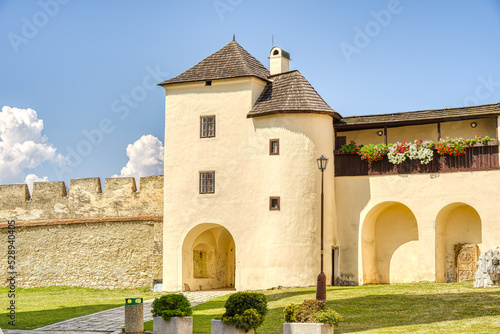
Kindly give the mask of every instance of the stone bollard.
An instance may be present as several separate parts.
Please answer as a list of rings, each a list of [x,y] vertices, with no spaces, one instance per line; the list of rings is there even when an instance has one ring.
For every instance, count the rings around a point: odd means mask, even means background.
[[[143,311],[143,298],[126,298],[125,309],[125,334],[143,334],[144,330]]]

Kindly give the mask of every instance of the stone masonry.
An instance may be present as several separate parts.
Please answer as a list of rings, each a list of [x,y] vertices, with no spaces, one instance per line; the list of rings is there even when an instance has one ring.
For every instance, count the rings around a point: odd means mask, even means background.
[[[134,178],[111,178],[105,180],[105,191],[101,192],[101,183],[99,178],[71,180],[68,194],[64,182],[47,182],[35,183],[31,198],[26,185],[8,185],[0,186],[0,239],[7,241],[8,221],[15,220],[16,280],[16,287],[35,287],[53,285],[60,285],[99,288],[124,288],[152,286],[155,281],[162,281],[163,176],[141,177],[141,189],[137,192]],[[7,284],[7,267],[3,265],[0,275],[3,287]]]

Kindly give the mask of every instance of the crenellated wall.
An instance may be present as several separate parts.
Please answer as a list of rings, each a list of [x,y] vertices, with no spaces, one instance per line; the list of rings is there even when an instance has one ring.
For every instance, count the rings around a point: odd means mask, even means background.
[[[141,178],[141,190],[137,192],[134,178],[107,178],[104,183],[104,192],[102,192],[100,178],[76,179],[70,181],[68,193],[64,182],[39,182],[33,184],[33,193],[31,198],[26,184],[6,185],[0,185],[0,218],[26,222],[31,221],[88,218],[98,218],[144,216],[162,215],[163,193],[163,176],[151,176]]]
[[[110,178],[105,180],[103,193],[100,178],[79,179],[71,180],[68,191],[64,182],[46,182],[34,183],[31,198],[26,184],[14,185],[0,185],[0,239],[7,241],[8,220],[15,220],[16,281],[17,287],[31,287],[57,285],[77,286],[101,288],[121,288],[145,286],[152,286],[155,281],[161,281],[162,271],[163,180],[163,176],[150,176],[141,178],[141,188],[138,192],[134,178]],[[0,279],[6,286],[7,266],[1,266]]]

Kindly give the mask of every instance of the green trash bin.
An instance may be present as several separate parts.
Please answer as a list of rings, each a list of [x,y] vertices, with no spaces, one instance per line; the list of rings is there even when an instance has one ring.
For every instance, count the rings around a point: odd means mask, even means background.
[[[125,298],[125,334],[143,334],[144,330],[143,309],[143,298]]]

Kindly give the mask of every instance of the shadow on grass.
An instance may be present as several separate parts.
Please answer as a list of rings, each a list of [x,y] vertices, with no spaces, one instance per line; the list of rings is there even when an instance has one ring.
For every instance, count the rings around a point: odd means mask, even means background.
[[[478,291],[480,290],[445,292],[432,290],[445,286],[431,285],[425,287],[419,293],[411,290],[404,291],[404,287],[387,287],[380,286],[358,289],[350,287],[328,288],[328,305],[344,317],[344,321],[335,329],[335,333],[350,333],[368,330],[383,330],[390,331],[390,327],[428,325],[433,323],[450,322],[450,334],[458,325],[452,321],[469,320],[473,321],[486,316],[500,317],[500,289]],[[305,289],[279,290],[266,292],[269,310],[265,323],[255,332],[259,334],[282,334],[283,308],[292,302],[297,304],[306,299],[315,299],[315,288],[303,288]],[[198,334],[210,333],[211,320],[221,316],[224,312],[224,305],[228,295],[197,306],[193,308],[194,314],[193,333]],[[460,328],[455,332],[464,332]]]
[[[421,325],[449,321],[464,320],[488,316],[500,316],[500,291],[491,291],[484,292],[464,293],[418,294],[419,295],[403,294],[373,295],[329,301],[328,305],[344,316],[344,320],[335,333],[347,333],[379,328],[414,325]]]
[[[109,304],[89,305],[74,307],[61,307],[52,309],[35,311],[28,311],[24,312],[20,311],[16,311],[15,316],[15,326],[9,325],[8,322],[7,312],[2,312],[2,315],[0,319],[0,328],[10,330],[20,330],[22,329],[27,330],[45,326],[66,320],[94,313],[118,307],[123,306],[123,302],[122,304]]]

